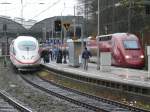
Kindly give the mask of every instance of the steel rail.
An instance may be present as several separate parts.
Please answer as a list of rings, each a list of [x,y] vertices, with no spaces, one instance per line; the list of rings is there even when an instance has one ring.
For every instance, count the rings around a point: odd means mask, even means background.
[[[12,98],[4,91],[0,90],[0,96],[11,105],[14,106],[14,107],[22,112],[33,112],[33,111],[26,107],[21,104]]]
[[[105,103],[113,106],[116,106],[116,108],[120,108],[123,110],[121,111],[132,112],[130,111],[135,112],[150,112],[149,110],[142,109],[137,107],[130,106],[116,101],[110,100],[105,98],[101,98],[96,96],[91,95],[81,92],[80,92],[76,90],[65,87],[60,85],[53,82],[48,82],[50,81],[43,80],[43,82],[45,82],[55,86],[61,88],[65,90],[70,91],[77,94],[84,96],[88,98],[93,99],[99,102]],[[72,98],[70,98],[61,94],[55,92],[39,85],[38,84],[40,83],[37,84],[29,79],[27,79],[25,75],[21,75],[22,79],[26,81],[28,83],[35,87],[40,89],[41,90],[46,92],[50,94],[65,100],[71,102],[80,106],[85,107],[91,110],[98,111],[107,112],[111,112],[110,110],[105,108],[105,107],[98,106],[98,107],[94,105],[86,103],[87,102],[83,102]],[[41,80],[40,82],[42,82]]]
[[[102,109],[98,107],[93,106],[89,104],[82,102],[76,100],[68,97],[60,94],[52,91],[41,86],[39,86],[39,85],[34,83],[26,78],[25,77],[24,75],[21,75],[21,78],[26,81],[26,82],[39,89],[46,92],[47,93],[57,97],[65,100],[75,104],[89,109],[97,112],[110,112],[104,109]]]
[[[64,89],[78,94],[91,98],[96,100],[101,101],[105,103],[111,104],[117,106],[121,107],[119,108],[123,108],[136,112],[150,112],[149,110],[144,109],[133,106],[127,105],[128,104],[123,104],[123,103],[112,100],[105,98],[99,97],[85,93],[86,92],[83,92],[70,88],[64,86],[48,80],[46,79],[42,79],[44,78],[40,77],[41,79],[51,84]],[[63,77],[62,74],[61,77]]]

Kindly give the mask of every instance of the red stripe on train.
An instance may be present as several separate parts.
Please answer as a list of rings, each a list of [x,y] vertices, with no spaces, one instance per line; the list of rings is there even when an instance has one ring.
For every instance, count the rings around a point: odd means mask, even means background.
[[[23,62],[19,60],[12,54],[10,54],[11,57],[19,63],[24,64],[34,64],[40,60],[40,58],[39,58],[33,62]]]

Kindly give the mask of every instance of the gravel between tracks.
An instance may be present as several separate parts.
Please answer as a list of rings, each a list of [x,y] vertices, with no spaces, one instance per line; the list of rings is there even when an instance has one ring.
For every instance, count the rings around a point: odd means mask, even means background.
[[[14,97],[18,100],[22,102],[31,108],[38,112],[93,112],[93,111],[83,108],[68,102],[50,95],[35,88],[34,88],[22,80],[19,75],[12,72],[12,69],[8,68],[0,68],[0,88],[4,90],[10,94],[10,95]]]

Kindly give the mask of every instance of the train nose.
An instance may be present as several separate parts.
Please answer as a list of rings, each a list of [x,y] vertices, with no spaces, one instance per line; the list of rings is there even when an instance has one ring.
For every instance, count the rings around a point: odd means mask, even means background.
[[[30,59],[33,59],[37,56],[30,56]]]
[[[36,62],[39,62],[40,60],[40,56],[38,55],[33,55],[35,54],[29,56],[28,54],[28,56],[26,55],[27,56],[23,55],[21,56],[20,59],[22,62],[23,63],[28,64],[32,64]]]
[[[125,56],[126,59],[130,59],[132,57],[128,55]]]
[[[25,56],[22,56],[23,59],[26,59]]]
[[[137,66],[144,66],[144,55],[135,55],[131,56],[127,55],[125,56],[126,62],[128,65],[131,65],[136,67]]]
[[[31,56],[22,56],[22,59],[27,60],[31,60],[37,57],[33,55]]]

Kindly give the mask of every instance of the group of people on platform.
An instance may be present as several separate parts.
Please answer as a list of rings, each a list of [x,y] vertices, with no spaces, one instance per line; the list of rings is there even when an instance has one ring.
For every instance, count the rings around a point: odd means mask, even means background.
[[[67,63],[67,57],[69,57],[69,53],[67,49],[65,48],[63,49],[55,47],[54,49],[48,49],[50,50],[47,49],[42,51],[41,56],[43,59],[44,63],[49,63],[51,61],[55,60],[57,64],[58,63]],[[87,50],[87,48],[86,46],[83,52],[82,51],[83,66],[84,70],[88,70],[88,66],[89,58],[93,56],[91,55],[90,51]]]
[[[43,58],[43,62],[45,63],[49,63],[50,61],[54,61],[55,59],[56,63],[63,63],[61,62],[66,63],[67,63],[66,59],[67,57],[68,55],[69,57],[68,52],[65,47],[64,49],[63,49],[55,47],[56,48],[50,49],[52,48],[48,49],[42,50],[41,54],[41,58]]]

